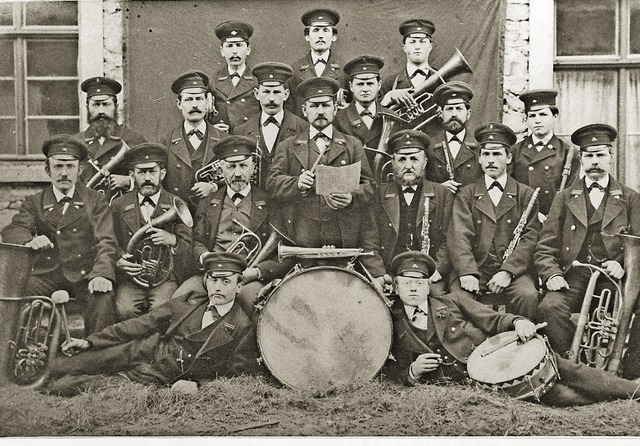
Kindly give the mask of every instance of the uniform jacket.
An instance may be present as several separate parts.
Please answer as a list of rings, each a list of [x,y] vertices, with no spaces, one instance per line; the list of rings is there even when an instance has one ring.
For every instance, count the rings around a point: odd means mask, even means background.
[[[497,255],[500,260],[512,239],[517,225],[531,198],[533,191],[530,187],[517,182],[513,178],[508,177],[505,189],[498,206],[494,206],[486,188],[484,177],[480,177],[475,184],[467,185],[458,192],[454,201],[452,217],[447,238],[447,244],[452,264],[455,272],[450,279],[466,275],[479,276],[483,265],[487,259],[493,243],[495,246]],[[519,243],[514,251],[502,264],[501,269],[517,277],[531,269],[533,252],[540,227],[535,203],[529,216]]]
[[[357,137],[362,142],[365,147],[374,148],[378,148],[379,141],[383,125],[382,117],[379,113],[382,111],[396,115],[389,109],[376,104],[376,113],[370,129],[363,123],[362,119],[355,106],[355,102],[352,102],[348,107],[337,112],[333,123],[336,128],[345,134]]]
[[[229,125],[231,134],[234,128],[246,122],[252,117],[260,112],[260,106],[258,101],[255,97],[253,89],[258,86],[257,79],[251,73],[251,67],[247,65],[243,75],[234,87],[226,65],[224,65],[211,77],[212,81],[211,90],[215,100],[215,104],[218,114],[209,116],[211,124],[223,123]]]
[[[261,162],[260,181],[259,188],[265,189],[266,181],[270,171],[276,149],[281,142],[290,137],[298,134],[304,131],[308,127],[308,123],[301,118],[291,112],[285,110],[283,119],[271,153],[267,149],[265,144],[260,121],[260,113],[253,116],[250,120],[234,129],[234,134],[249,137],[256,139],[259,137],[259,146],[261,150]]]
[[[89,280],[101,276],[114,282],[117,245],[111,211],[103,194],[77,184],[72,200],[65,214],[60,218],[60,207],[56,202],[52,186],[48,186],[42,191],[26,198],[18,214],[14,216],[12,222],[2,231],[3,241],[22,245],[39,235],[46,235],[55,247],[41,251],[34,264],[31,274],[38,275],[48,273],[60,269],[65,278],[74,283],[84,279]]]
[[[191,189],[195,183],[195,175],[196,171],[192,168],[191,159],[186,141],[183,137],[183,126],[182,124],[160,139],[160,144],[164,145],[168,151],[168,155],[167,172],[163,182],[165,189],[181,198],[190,205],[192,212],[195,211],[195,206],[193,206],[189,197]],[[205,152],[202,161],[202,167],[212,162],[215,154],[212,147],[221,139],[227,135],[214,128],[211,124],[207,124],[207,138]],[[202,150],[202,144],[198,149]]]
[[[465,134],[465,139],[462,143],[457,157],[454,160],[450,155],[450,159],[453,169],[454,175],[454,179],[459,182],[464,186],[475,182],[483,173],[478,161],[478,149],[476,144],[469,141],[469,130]],[[447,167],[446,156],[444,150],[449,150],[444,131],[440,131],[433,139],[433,144],[427,151],[427,155],[428,163],[426,169],[426,178],[437,183],[442,183],[450,179]]]
[[[209,300],[205,294],[195,292],[179,296],[153,309],[147,314],[115,324],[87,337],[92,345],[92,349],[101,351],[105,355],[115,355],[123,352],[121,347],[127,347],[125,351],[130,357],[129,363],[131,368],[128,375],[138,381],[168,384],[179,379],[201,379],[214,378],[218,375],[233,375],[257,370],[257,351],[254,331],[249,319],[236,302],[229,312],[204,329],[201,329],[202,317]]]
[[[420,200],[417,214],[415,238],[421,240],[422,223],[424,215],[424,207],[425,197],[429,197],[429,226],[430,248],[429,255],[436,260],[438,272],[444,277],[451,267],[446,242],[446,233],[449,228],[454,196],[447,188],[436,183],[424,180],[422,184],[422,196]],[[381,254],[386,266],[390,264],[394,252],[395,252],[400,222],[400,200],[405,198],[398,191],[397,183],[388,183],[381,186],[379,190],[379,198],[380,208],[377,214],[380,239]]]
[[[452,293],[438,297],[428,296],[428,323],[431,327],[426,333],[433,332],[446,351],[461,363],[466,364],[470,353],[487,338],[496,334],[514,329],[513,323],[518,317],[512,314],[495,312],[491,308],[472,299],[461,293]],[[389,378],[408,383],[409,365],[421,354],[431,352],[429,348],[418,336],[414,327],[407,316],[402,302],[397,295],[391,308],[394,334],[391,353],[392,357],[384,367],[383,371]]]
[[[211,197],[201,201],[197,208],[193,232],[194,247],[193,254],[197,262],[202,253],[213,251],[215,246],[215,242],[222,211],[223,202],[227,194],[225,185],[214,193]],[[264,245],[271,232],[269,224],[269,209],[267,201],[267,195],[261,190],[256,187],[251,187],[251,210],[249,223],[247,227],[259,237]],[[275,260],[266,260],[255,265],[260,269],[263,281],[267,282],[274,278],[284,276],[290,267]]]
[[[533,188],[540,187],[539,202],[539,209],[542,214],[547,215],[554,197],[558,190],[562,179],[562,172],[566,158],[572,146],[554,135],[549,142],[540,152],[534,147],[532,137],[528,136],[512,148],[513,160],[510,166],[511,174],[516,180]],[[580,170],[579,151],[576,147],[571,165],[571,169],[566,186],[570,186],[578,176]]]
[[[143,226],[137,191],[132,191],[113,201],[112,208],[115,232],[119,245],[119,256],[127,252],[127,247],[132,236]],[[178,282],[182,282],[194,272],[191,229],[178,219],[173,221],[169,225],[165,224],[160,227],[176,235],[177,241],[176,247],[171,249],[173,254],[174,270]],[[161,189],[160,197],[151,218],[155,219],[172,209],[175,195]]]
[[[586,235],[588,225],[586,200],[589,198],[584,196],[584,180],[578,180],[569,187],[558,193],[552,204],[548,217],[541,231],[534,256],[535,265],[544,283],[552,276],[565,273],[579,254]],[[623,228],[627,229],[630,234],[636,235],[640,234],[640,199],[638,193],[620,183],[611,176],[603,215],[601,230],[603,234],[616,234]],[[603,235],[603,241],[610,259],[623,263],[623,245],[620,238]]]

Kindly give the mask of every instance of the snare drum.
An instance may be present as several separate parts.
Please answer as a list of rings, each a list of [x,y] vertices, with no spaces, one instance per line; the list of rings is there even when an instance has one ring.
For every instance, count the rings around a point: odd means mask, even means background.
[[[381,369],[389,355],[392,339],[392,323],[390,311],[383,296],[360,274],[350,269],[324,266],[304,269],[287,276],[267,298],[258,315],[257,338],[262,360],[273,376],[286,386],[293,388],[322,388],[372,379]]]
[[[467,369],[469,376],[480,384],[480,386],[491,390],[499,389],[516,398],[524,400],[531,399],[538,401],[553,385],[558,378],[558,371],[554,356],[546,338],[539,335],[535,336],[525,343],[516,342],[517,336],[514,331],[499,334],[486,340],[475,349],[469,357],[467,364]]]

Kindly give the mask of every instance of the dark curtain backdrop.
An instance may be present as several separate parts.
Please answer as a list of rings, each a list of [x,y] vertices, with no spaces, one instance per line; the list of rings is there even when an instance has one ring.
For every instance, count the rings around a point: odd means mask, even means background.
[[[456,47],[460,49],[473,69],[474,75],[460,75],[454,79],[470,82],[475,92],[472,107],[471,130],[484,122],[500,120],[502,115],[502,97],[504,0],[343,0],[339,1],[277,0],[212,0],[208,1],[132,1],[124,3],[126,36],[125,87],[129,99],[125,113],[128,124],[145,135],[148,140],[154,140],[181,122],[181,115],[175,105],[175,96],[170,90],[171,83],[179,74],[190,69],[198,69],[209,73],[223,61],[219,51],[219,42],[214,33],[215,26],[224,20],[237,19],[251,23],[255,30],[251,42],[252,52],[248,60],[250,65],[266,61],[279,61],[291,64],[309,49],[303,36],[302,13],[311,8],[323,6],[335,9],[341,13],[337,39],[333,47],[345,62],[361,54],[375,54],[384,58],[383,77],[404,67],[405,59],[398,27],[404,20],[419,17],[430,19],[435,23],[434,46],[430,61],[433,66],[440,67],[451,58]]]

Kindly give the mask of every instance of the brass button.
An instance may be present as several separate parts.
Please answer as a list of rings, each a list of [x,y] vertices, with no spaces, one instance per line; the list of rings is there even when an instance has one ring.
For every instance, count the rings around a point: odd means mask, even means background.
[[[58,229],[56,232],[57,235],[60,235],[61,233],[60,229],[59,231]]]
[[[549,194],[551,192],[549,190],[545,190],[544,192],[545,194]]]
[[[77,228],[73,228],[72,231],[74,233],[76,233],[78,231]]]
[[[570,247],[565,247],[565,250],[568,251],[570,250]]]
[[[81,254],[77,254],[77,258],[81,258],[83,256]]]
[[[469,170],[471,168],[471,164],[467,164],[466,166]]]
[[[534,167],[533,166],[529,166],[528,169],[530,172],[534,170]]]
[[[240,101],[242,103],[246,102],[245,98],[241,98]]]
[[[512,220],[510,219],[508,219],[506,220],[507,224],[511,224]]]
[[[230,101],[228,100],[227,99],[226,104],[230,105]]]
[[[545,171],[548,171],[550,167],[547,165],[545,165],[544,168]]]
[[[481,224],[481,220],[477,220],[477,224]]]
[[[452,327],[451,330],[451,332],[455,332],[456,331],[456,327]]]
[[[83,270],[79,273],[82,275],[86,275],[86,271],[84,270]]]
[[[176,168],[181,168],[181,165],[180,164],[176,164]]]
[[[570,229],[573,231],[577,228],[576,227],[575,225],[571,225]]]
[[[179,189],[176,187],[174,187],[174,191],[178,191]]]
[[[244,117],[243,119],[244,121],[248,121],[248,117]]]
[[[388,226],[391,227],[392,227],[392,223],[388,223]]]

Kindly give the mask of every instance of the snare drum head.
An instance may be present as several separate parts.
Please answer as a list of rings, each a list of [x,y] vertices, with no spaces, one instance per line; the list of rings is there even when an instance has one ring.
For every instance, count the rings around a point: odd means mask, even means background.
[[[392,338],[392,327],[390,311],[375,289],[359,274],[350,270],[332,267],[318,267],[304,270],[285,279],[268,298],[258,318],[257,331],[258,343],[264,364],[280,382],[293,388],[325,387],[372,379],[381,369],[389,354]]]
[[[467,371],[471,378],[482,383],[491,384],[505,383],[527,374],[539,365],[545,356],[546,352],[546,345],[542,339],[534,337],[525,343],[512,342],[499,349],[495,350],[496,347],[517,337],[514,331],[499,334],[488,339],[475,349],[469,357],[467,364]],[[493,352],[485,354],[493,350]]]

